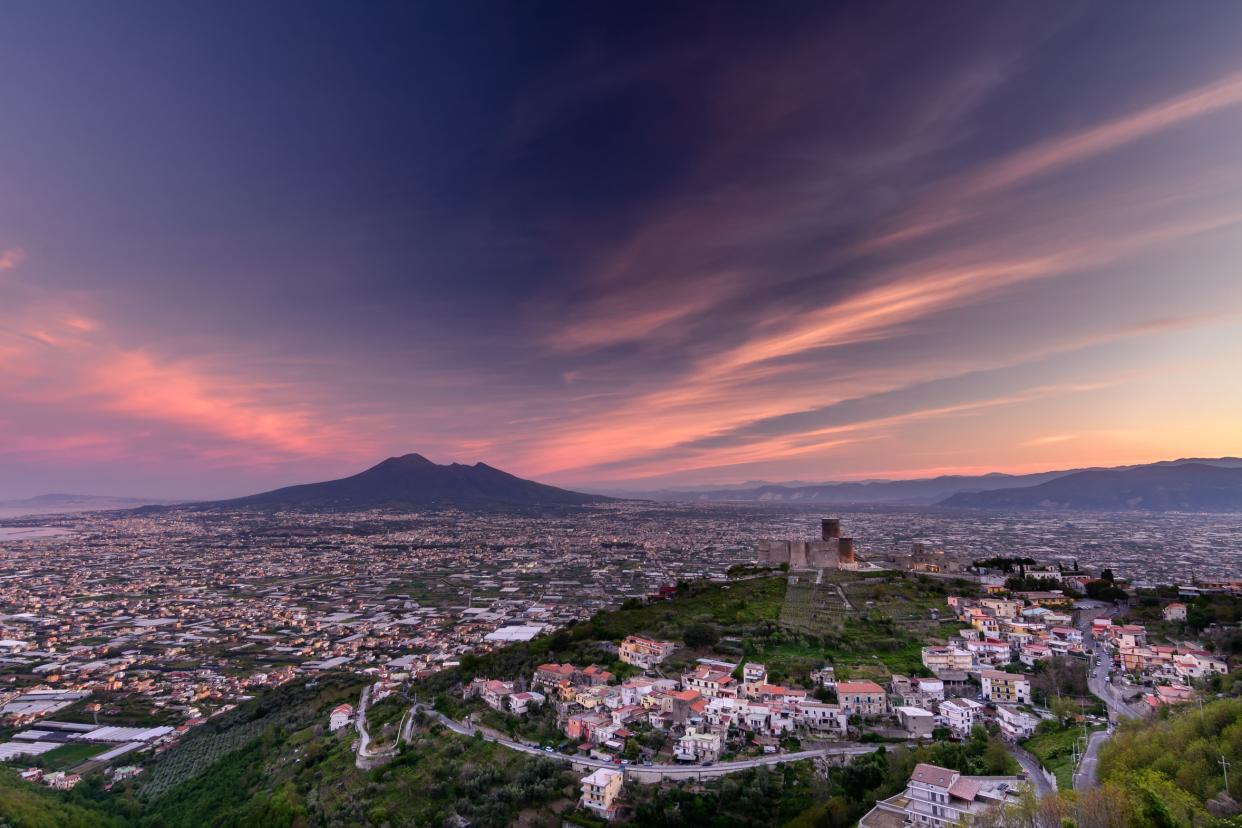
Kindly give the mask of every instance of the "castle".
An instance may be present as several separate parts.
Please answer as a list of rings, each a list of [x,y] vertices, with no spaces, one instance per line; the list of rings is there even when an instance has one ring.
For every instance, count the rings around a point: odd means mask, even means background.
[[[855,556],[853,538],[841,537],[840,519],[826,518],[821,520],[822,528],[822,540],[793,541],[789,540],[759,540],[758,545],[759,563],[778,564],[788,564],[791,569],[858,569],[859,563]]]

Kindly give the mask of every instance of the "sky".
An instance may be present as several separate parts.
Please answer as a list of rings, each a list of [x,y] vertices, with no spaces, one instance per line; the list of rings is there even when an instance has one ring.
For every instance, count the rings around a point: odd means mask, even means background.
[[[753,480],[840,480],[1054,469],[1242,453],[1242,3],[1163,3],[574,3],[58,2],[7,5],[0,30],[0,499],[64,492],[171,498],[222,497],[353,473],[391,455],[418,452],[438,462],[485,462],[528,478],[589,489],[721,484]]]

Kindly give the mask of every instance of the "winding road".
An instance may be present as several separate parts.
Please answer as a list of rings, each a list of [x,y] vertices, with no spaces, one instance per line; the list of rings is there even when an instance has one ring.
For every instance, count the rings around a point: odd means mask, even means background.
[[[408,740],[415,714],[421,711],[457,734],[472,737],[477,733],[488,740],[514,751],[551,760],[567,762],[580,767],[618,769],[642,781],[656,781],[661,778],[676,779],[716,777],[759,767],[832,756],[849,757],[873,753],[877,746],[857,743],[841,743],[827,748],[769,755],[736,761],[715,763],[709,766],[697,765],[619,765],[613,761],[569,755],[503,737],[499,734],[455,720],[425,705],[416,702],[407,713],[406,720],[401,730],[401,739]],[[369,697],[369,687],[364,689],[356,725],[360,738],[357,762],[360,768],[375,767],[395,754],[395,745],[372,753],[369,749],[370,737],[366,730],[364,710]]]

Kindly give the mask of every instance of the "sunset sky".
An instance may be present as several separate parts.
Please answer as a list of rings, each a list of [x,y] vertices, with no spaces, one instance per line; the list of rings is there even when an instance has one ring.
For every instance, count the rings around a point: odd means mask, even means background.
[[[627,3],[46,3],[8,4],[0,21],[0,499],[54,491],[180,498],[227,496],[352,473],[390,455],[417,451],[438,462],[480,462],[561,486],[631,488],[753,480],[835,480],[1111,465],[1242,451],[1242,3]]]

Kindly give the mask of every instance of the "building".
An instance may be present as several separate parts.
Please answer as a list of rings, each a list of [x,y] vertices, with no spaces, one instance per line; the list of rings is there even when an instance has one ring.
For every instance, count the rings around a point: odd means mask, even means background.
[[[341,704],[331,711],[329,722],[329,730],[333,732],[337,731],[347,726],[351,723],[353,715],[353,709],[351,705],[347,704]]]
[[[934,714],[921,708],[910,706],[902,706],[895,709],[902,727],[903,727],[912,739],[931,738],[934,727]]]
[[[620,644],[619,655],[621,661],[639,667],[644,670],[649,669],[663,661],[676,650],[677,646],[674,642],[659,641],[636,636],[629,636]]]
[[[1010,741],[1018,741],[1028,738],[1033,735],[1039,723],[1039,718],[1014,706],[1002,704],[997,706],[996,720],[1000,728],[1002,736]]]
[[[675,758],[680,761],[693,762],[715,762],[719,757],[722,746],[722,739],[720,733],[700,732],[693,726],[687,728],[685,734],[678,740],[675,750]]]
[[[904,793],[881,801],[859,821],[859,828],[887,828],[900,825],[946,828],[968,824],[982,811],[1015,803],[1025,782],[1019,777],[979,777],[965,776],[956,771],[922,763],[915,767]]]
[[[743,682],[747,684],[762,684],[767,683],[767,671],[765,665],[752,662],[744,664],[743,671]]]
[[[682,676],[682,686],[687,689],[696,691],[700,694],[709,698],[726,697],[736,697],[738,693],[737,683],[729,670],[709,664],[699,664],[695,670]]]
[[[814,734],[846,736],[848,731],[848,715],[841,709],[840,705],[815,701],[801,700],[796,703],[796,719],[798,724]]]
[[[1031,684],[1030,677],[1024,674],[1013,674],[1000,671],[986,670],[980,672],[983,698],[992,702],[1012,704],[1018,704],[1029,703],[1031,699]]]
[[[984,705],[972,699],[958,698],[945,701],[940,706],[940,714],[954,735],[960,738],[965,738],[980,720]]]
[[[620,808],[617,801],[623,786],[623,773],[618,770],[600,768],[581,780],[581,805],[599,817],[611,821],[618,817]]]
[[[867,717],[884,715],[888,711],[887,694],[881,686],[869,680],[840,682],[837,686],[838,702],[847,715],[858,715]]]
[[[760,563],[775,564],[785,564],[794,569],[855,569],[858,565],[852,538],[841,536],[840,519],[826,518],[821,521],[821,540],[759,540],[758,545],[758,559]]]
[[[524,691],[526,692],[514,693],[508,697],[509,708],[512,713],[519,716],[525,715],[532,710],[542,706],[545,700],[545,695],[534,691]]]
[[[973,654],[967,650],[954,647],[938,646],[931,646],[922,648],[922,664],[934,673],[938,673],[945,670],[969,670],[973,665]]]
[[[1183,622],[1187,620],[1187,605],[1175,602],[1167,605],[1163,608],[1162,613],[1165,621],[1170,622],[1175,621],[1179,621]]]

